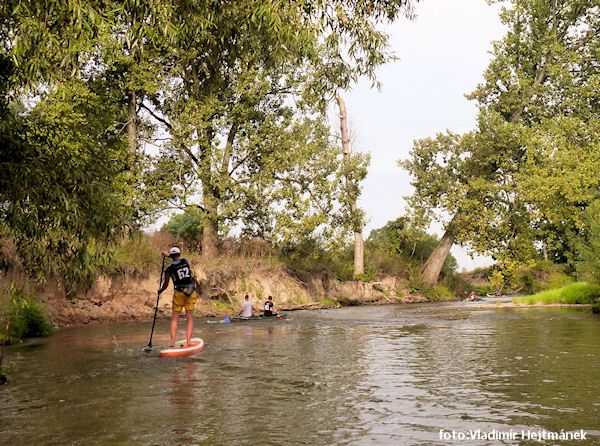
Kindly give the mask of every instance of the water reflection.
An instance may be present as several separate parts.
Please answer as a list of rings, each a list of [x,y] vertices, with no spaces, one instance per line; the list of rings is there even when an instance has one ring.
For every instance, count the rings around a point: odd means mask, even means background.
[[[147,356],[139,351],[147,342],[149,323],[110,324],[62,330],[52,338],[11,349],[11,355],[21,355],[9,385],[0,389],[0,444],[440,444],[439,430],[499,430],[541,428],[554,431],[580,429],[600,435],[600,392],[596,383],[600,376],[600,319],[593,315],[570,310],[529,309],[476,311],[461,304],[426,305],[353,308],[329,311],[293,313],[291,320],[201,325],[197,333],[205,339],[206,349],[195,357],[158,359],[156,350]],[[167,344],[167,321],[159,321],[155,345]]]

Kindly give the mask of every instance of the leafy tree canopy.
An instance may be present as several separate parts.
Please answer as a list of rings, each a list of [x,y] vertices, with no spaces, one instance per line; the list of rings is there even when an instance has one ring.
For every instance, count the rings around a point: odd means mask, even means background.
[[[409,200],[414,213],[430,217],[453,216],[448,226],[454,241],[469,245],[477,252],[491,255],[502,264],[526,262],[544,253],[564,262],[573,250],[568,234],[577,233],[583,227],[585,209],[600,191],[597,169],[600,152],[600,110],[596,94],[599,83],[598,67],[600,18],[597,1],[585,0],[565,0],[550,2],[520,0],[511,2],[503,11],[501,19],[508,28],[507,36],[494,44],[494,57],[484,75],[484,81],[469,97],[477,102],[480,108],[477,128],[461,136],[449,132],[415,142],[412,158],[400,163],[413,175],[415,192]]]

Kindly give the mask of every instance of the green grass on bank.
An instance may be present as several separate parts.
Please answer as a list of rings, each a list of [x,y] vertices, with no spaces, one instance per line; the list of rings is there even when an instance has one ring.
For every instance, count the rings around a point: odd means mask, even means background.
[[[514,303],[521,303],[530,305],[539,303],[544,304],[552,304],[556,303],[565,304],[594,304],[600,302],[600,285],[594,285],[581,282],[577,282],[563,287],[542,292],[529,296],[513,300]]]

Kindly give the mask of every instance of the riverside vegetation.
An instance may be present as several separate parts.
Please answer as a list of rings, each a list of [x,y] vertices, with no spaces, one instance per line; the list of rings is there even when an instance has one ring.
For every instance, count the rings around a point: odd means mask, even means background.
[[[326,117],[329,104],[342,104],[341,95],[363,76],[377,85],[376,68],[394,59],[383,24],[413,17],[416,1],[343,0],[230,2],[225,8],[218,2],[191,3],[179,0],[58,2],[7,0],[0,7],[0,262],[5,290],[1,295],[4,338],[48,333],[43,313],[34,296],[40,297],[53,320],[66,324],[78,309],[100,317],[103,310],[125,318],[130,291],[138,286],[139,315],[150,308],[160,249],[178,242],[199,267],[205,300],[222,309],[233,308],[240,293],[252,286],[257,297],[265,291],[248,271],[262,269],[264,279],[276,271],[289,285],[285,292],[290,304],[306,304],[308,286],[319,292],[319,305],[357,303],[355,292],[377,292],[386,302],[416,294],[434,300],[462,297],[467,290],[533,293],[549,288],[567,287],[555,293],[564,301],[597,302],[595,287],[600,281],[600,105],[597,100],[600,18],[595,0],[509,1],[500,15],[508,33],[493,45],[493,57],[480,85],[469,96],[479,108],[476,127],[466,134],[444,133],[416,141],[409,159],[398,162],[412,176],[415,189],[403,216],[370,233],[359,260],[350,236],[361,239],[366,216],[356,205],[369,164],[368,154],[351,153],[346,136],[340,139]],[[465,277],[480,279],[472,285],[456,272],[456,262],[448,253],[455,242],[494,258],[496,265]],[[177,212],[158,234],[147,236],[142,230],[166,212]],[[434,217],[445,225],[440,239],[424,232]],[[388,275],[398,283],[381,285]],[[125,300],[106,303],[117,294]]]
[[[259,299],[273,293],[280,302],[292,306],[312,305],[317,304],[321,307],[355,305],[378,298],[387,303],[422,299],[447,300],[460,296],[471,286],[456,271],[456,260],[451,256],[438,286],[428,287],[422,284],[418,273],[423,263],[435,245],[436,238],[423,232],[408,233],[403,218],[373,232],[367,240],[366,272],[355,279],[352,273],[353,253],[351,247],[335,252],[323,248],[319,240],[308,240],[292,248],[280,249],[258,239],[225,239],[218,245],[222,255],[208,259],[194,250],[199,244],[198,234],[186,232],[190,221],[183,213],[173,217],[160,231],[150,235],[136,233],[91,256],[69,298],[57,300],[56,294],[69,287],[63,282],[47,276],[44,283],[22,282],[28,292],[41,295],[47,306],[51,306],[55,322],[62,324],[89,322],[73,317],[70,321],[57,314],[56,307],[69,307],[82,299],[94,301],[93,309],[109,308],[102,299],[110,299],[113,294],[142,294],[143,308],[148,311],[154,305],[152,291],[158,281],[160,251],[166,246],[179,245],[196,270],[199,283],[198,292],[204,305],[200,307],[201,314],[217,314],[235,311],[245,293]],[[2,296],[11,322],[10,336],[14,339],[22,338],[16,326],[28,322],[23,318],[26,313],[14,311],[17,307],[10,302],[35,302],[34,298],[25,294],[21,288],[10,286]],[[23,265],[5,239],[2,253],[6,275],[22,278]],[[130,308],[112,316],[105,315],[97,320],[149,317],[132,305],[135,297],[129,299]],[[125,290],[114,284],[106,297],[99,296],[96,290],[103,280],[127,284]],[[150,289],[135,289],[144,281],[150,281]]]

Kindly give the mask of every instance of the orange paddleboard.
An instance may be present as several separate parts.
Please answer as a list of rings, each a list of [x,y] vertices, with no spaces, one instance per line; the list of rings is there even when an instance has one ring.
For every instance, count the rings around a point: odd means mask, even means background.
[[[188,346],[186,340],[183,340],[176,342],[175,347],[171,347],[159,351],[159,357],[172,357],[189,356],[197,353],[203,350],[204,346],[204,341],[200,338],[191,338],[191,345]]]

